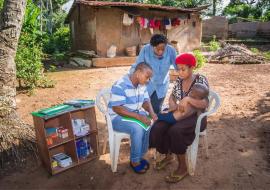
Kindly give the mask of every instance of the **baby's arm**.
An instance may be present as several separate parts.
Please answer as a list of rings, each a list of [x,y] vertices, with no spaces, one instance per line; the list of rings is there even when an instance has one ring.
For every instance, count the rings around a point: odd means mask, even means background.
[[[181,110],[175,110],[173,114],[176,120],[179,120],[184,119],[190,116],[196,112],[196,109],[189,104],[186,104],[188,105]]]
[[[169,98],[169,111],[173,111],[177,110],[177,106],[178,106],[176,103],[176,99],[174,97],[172,93]]]

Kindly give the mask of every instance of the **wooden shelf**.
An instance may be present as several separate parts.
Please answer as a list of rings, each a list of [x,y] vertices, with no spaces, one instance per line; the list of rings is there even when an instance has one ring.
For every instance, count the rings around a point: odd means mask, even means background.
[[[64,171],[73,167],[79,164],[74,162],[69,166],[67,167],[60,167],[58,166],[54,168],[52,168],[52,175],[54,175]]]
[[[79,163],[85,163],[96,158],[98,155],[94,154],[95,153],[90,153],[90,155],[89,156],[85,158],[81,158],[79,159]]]
[[[48,148],[51,149],[64,144],[74,140],[74,138],[72,137],[68,137],[63,139],[59,138],[53,140],[54,143],[52,145],[48,145]]]
[[[82,136],[76,136],[75,134],[75,138],[76,140],[84,137],[90,135],[98,133],[97,132],[97,130],[92,130],[94,131],[91,131],[86,134]]]
[[[57,174],[71,168],[90,161],[98,157],[99,153],[98,150],[98,131],[97,127],[95,111],[95,107],[88,108],[84,108],[59,115],[55,117],[48,119],[47,120],[38,116],[34,115],[33,116],[34,123],[36,135],[37,144],[39,152],[39,156],[45,168],[53,175]],[[68,129],[68,137],[63,139],[59,138],[53,140],[53,145],[47,145],[46,136],[47,138],[46,129],[50,127],[56,127],[54,128],[63,127]],[[74,134],[72,126],[72,119],[85,119],[86,123],[90,124],[90,132],[82,136],[76,137]],[[86,158],[79,159],[77,154],[76,141],[77,140],[84,137],[86,138],[93,152]],[[60,167],[52,168],[51,166],[53,154],[54,155],[59,153],[63,153],[71,157],[73,163],[69,166],[64,168]]]

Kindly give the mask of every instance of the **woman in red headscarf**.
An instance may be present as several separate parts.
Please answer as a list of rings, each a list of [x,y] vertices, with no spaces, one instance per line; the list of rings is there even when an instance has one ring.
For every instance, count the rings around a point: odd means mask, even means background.
[[[186,163],[185,158],[186,151],[188,146],[191,145],[195,137],[195,130],[197,118],[197,113],[195,113],[190,116],[184,119],[180,120],[173,124],[168,123],[164,121],[158,121],[152,126],[150,134],[150,148],[156,148],[157,151],[162,154],[166,154],[165,158],[157,163],[156,168],[157,170],[161,170],[165,168],[168,164],[172,163],[174,157],[173,157],[172,153],[176,154],[178,163],[178,168],[172,173],[165,178],[166,182],[174,183],[179,181],[188,175],[187,167]],[[178,107],[178,109],[185,107],[189,104],[198,110],[204,111],[208,105],[208,98],[201,100],[195,99],[189,96],[188,96],[190,92],[193,85],[198,83],[205,86],[208,90],[209,88],[208,82],[205,76],[198,74],[194,74],[193,72],[196,65],[196,60],[193,54],[185,53],[180,55],[176,58],[176,62],[178,70],[179,75],[173,88],[172,95],[171,93],[169,101],[171,107]],[[206,128],[206,119],[202,119],[201,132]]]

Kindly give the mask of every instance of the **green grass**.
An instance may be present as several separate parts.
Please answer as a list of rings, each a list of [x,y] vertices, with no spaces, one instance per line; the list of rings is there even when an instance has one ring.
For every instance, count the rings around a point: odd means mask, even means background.
[[[262,53],[264,57],[268,60],[270,60],[270,51],[266,51],[268,52],[264,52]]]
[[[252,48],[250,49],[253,53],[257,54],[261,52],[256,48]]]

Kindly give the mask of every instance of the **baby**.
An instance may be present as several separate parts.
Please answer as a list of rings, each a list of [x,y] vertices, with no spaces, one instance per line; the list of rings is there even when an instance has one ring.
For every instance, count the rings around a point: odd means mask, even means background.
[[[190,116],[199,110],[194,108],[194,107],[189,104],[181,110],[177,109],[172,110],[171,105],[170,107],[168,112],[167,113],[165,112],[158,114],[158,120],[168,122],[166,123],[174,124],[178,121],[182,119],[186,118]],[[205,98],[208,97],[209,92],[208,88],[201,84],[197,83],[195,83],[192,88],[188,96],[195,99],[200,100]]]

